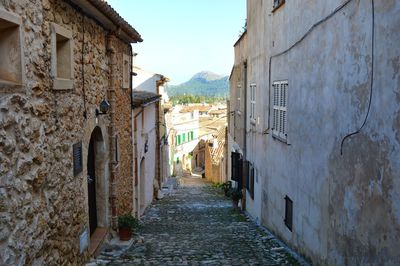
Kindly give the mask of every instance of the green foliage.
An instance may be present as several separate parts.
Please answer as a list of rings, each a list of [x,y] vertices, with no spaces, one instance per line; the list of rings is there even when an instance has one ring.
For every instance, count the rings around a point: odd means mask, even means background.
[[[227,195],[234,201],[238,201],[238,200],[242,199],[243,195],[242,194],[242,190],[240,189],[234,188],[230,188],[228,191]]]
[[[139,223],[138,219],[129,214],[127,214],[125,215],[118,216],[118,227],[121,228],[129,228],[134,229],[139,227]]]
[[[194,95],[178,95],[170,97],[170,101],[174,104],[181,104],[200,103],[211,103],[224,102],[226,101],[226,97],[209,97]]]

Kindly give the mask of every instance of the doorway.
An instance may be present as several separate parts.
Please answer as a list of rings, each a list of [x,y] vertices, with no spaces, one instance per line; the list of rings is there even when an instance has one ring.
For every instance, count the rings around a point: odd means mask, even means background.
[[[95,159],[94,140],[93,136],[92,136],[90,141],[88,153],[87,170],[88,197],[89,211],[89,222],[90,234],[92,235],[97,227],[97,217],[96,194],[96,182],[95,163]]]
[[[88,148],[87,167],[87,180],[88,202],[89,228],[91,237],[98,227],[104,227],[107,225],[106,216],[106,204],[105,200],[106,196],[106,182],[104,174],[105,174],[105,163],[104,159],[105,151],[104,143],[101,128],[97,127],[92,132]]]

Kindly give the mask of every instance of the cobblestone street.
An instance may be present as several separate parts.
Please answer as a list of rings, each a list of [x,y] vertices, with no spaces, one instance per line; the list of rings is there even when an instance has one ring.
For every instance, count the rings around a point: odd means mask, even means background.
[[[180,185],[162,199],[154,202],[148,209],[142,219],[142,226],[139,231],[139,239],[123,252],[119,252],[106,247],[96,261],[96,265],[301,265],[298,261],[288,253],[287,249],[281,246],[275,238],[256,225],[237,210],[233,209],[231,201],[225,197],[220,189],[204,183],[202,179],[188,178],[183,178]]]

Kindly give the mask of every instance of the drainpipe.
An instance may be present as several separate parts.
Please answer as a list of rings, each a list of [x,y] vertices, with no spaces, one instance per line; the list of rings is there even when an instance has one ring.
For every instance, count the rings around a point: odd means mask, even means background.
[[[116,57],[116,52],[113,43],[115,39],[115,35],[111,33],[107,37],[107,50],[109,58],[109,81],[108,96],[110,104],[110,111],[109,138],[110,136],[109,142],[110,150],[109,148],[110,164],[109,163],[110,171],[110,192],[109,197],[111,213],[111,226],[115,231],[117,228],[117,221],[116,198],[116,167],[117,163],[115,160],[115,143],[116,139],[115,120],[115,108],[116,104],[115,97],[115,89]]]
[[[245,61],[244,64],[244,114],[244,131],[243,150],[243,160],[246,160],[247,156],[247,99],[247,61]],[[242,209],[245,210],[246,208],[246,178],[244,174],[242,177],[242,195],[243,193],[242,202]]]
[[[140,211],[139,198],[139,194],[138,177],[138,151],[137,142],[138,138],[137,129],[137,117],[143,113],[144,109],[144,107],[142,107],[140,111],[134,116],[133,117],[133,121],[134,147],[134,185],[133,183],[135,194],[135,216],[136,218],[140,218]]]
[[[160,130],[160,124],[161,126],[160,117],[160,111],[161,101],[156,102],[156,112],[155,116],[156,122],[156,162],[155,167],[156,178],[158,182],[159,190],[161,189],[162,185],[162,181],[161,172],[162,174],[161,164],[163,163],[161,151]],[[162,86],[166,81],[167,83],[167,78],[161,75],[160,79],[156,81],[157,94],[159,95],[160,93],[160,86]],[[154,195],[155,198],[158,195]]]

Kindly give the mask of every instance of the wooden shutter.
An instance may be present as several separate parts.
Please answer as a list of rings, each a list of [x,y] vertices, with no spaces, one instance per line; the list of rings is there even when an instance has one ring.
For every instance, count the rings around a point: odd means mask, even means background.
[[[288,81],[279,81],[273,83],[273,123],[273,127],[272,129],[273,135],[279,137],[280,139],[287,140],[287,110],[288,88]]]
[[[287,226],[290,231],[292,231],[293,215],[293,201],[287,196],[285,196],[285,217],[284,221],[286,226]]]
[[[82,156],[82,142],[79,142],[73,145],[73,175],[76,176],[80,173],[81,173],[83,169]]]
[[[249,190],[250,186],[250,178],[249,174],[250,166],[251,165],[249,161],[245,160],[243,163],[243,180],[246,180],[246,189]]]
[[[242,172],[242,160],[240,157],[240,153],[234,152],[232,152],[231,155],[231,164],[232,168],[231,175],[231,179],[237,182],[240,182],[242,175],[241,170]]]
[[[255,169],[252,164],[250,170],[249,186],[250,184],[249,192],[252,199],[254,200],[254,181],[255,173]]]

